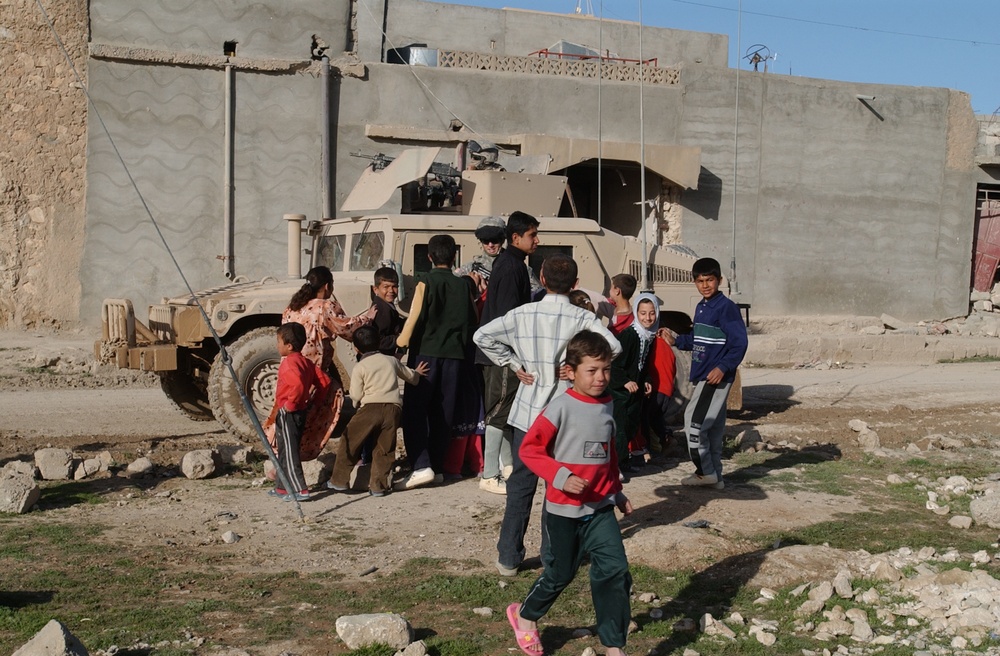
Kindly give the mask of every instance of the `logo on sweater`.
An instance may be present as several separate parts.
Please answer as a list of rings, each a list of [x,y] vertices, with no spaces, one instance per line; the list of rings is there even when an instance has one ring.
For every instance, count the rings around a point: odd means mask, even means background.
[[[608,457],[608,442],[600,442],[586,441],[584,445],[583,458],[604,459]]]

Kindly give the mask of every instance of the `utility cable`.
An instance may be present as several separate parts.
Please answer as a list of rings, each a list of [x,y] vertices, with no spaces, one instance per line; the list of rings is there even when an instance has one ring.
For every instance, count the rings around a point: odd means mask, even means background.
[[[219,354],[233,379],[245,410],[264,447],[265,452],[275,467],[277,475],[289,496],[288,499],[293,501],[298,515],[301,520],[305,519],[300,505],[289,483],[289,478],[283,470],[267,440],[266,436],[258,418],[245,393],[238,383],[238,378],[232,365],[232,360],[220,337],[212,325],[207,313],[185,275],[151,210],[148,205],[90,93],[89,88],[84,82],[48,14],[39,0],[34,0],[54,37],[73,74],[84,93],[92,110],[108,140],[142,206],[189,293],[219,349]]]

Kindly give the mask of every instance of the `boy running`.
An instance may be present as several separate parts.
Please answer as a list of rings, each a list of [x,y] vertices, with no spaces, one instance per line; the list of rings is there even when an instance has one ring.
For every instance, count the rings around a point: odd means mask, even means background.
[[[582,331],[570,340],[566,350],[566,361],[573,387],[550,403],[533,423],[520,448],[520,456],[526,466],[546,481],[544,530],[549,538],[549,556],[544,561],[544,569],[521,604],[515,603],[507,607],[507,615],[520,649],[531,656],[539,656],[543,653],[536,622],[547,613],[560,594],[573,580],[584,557],[589,555],[591,592],[597,619],[597,634],[609,656],[623,656],[631,614],[629,595],[632,581],[618,523],[614,513],[616,505],[625,516],[632,512],[632,505],[622,492],[614,443],[615,430],[610,397],[606,392],[610,379],[612,351],[606,337],[590,331]]]

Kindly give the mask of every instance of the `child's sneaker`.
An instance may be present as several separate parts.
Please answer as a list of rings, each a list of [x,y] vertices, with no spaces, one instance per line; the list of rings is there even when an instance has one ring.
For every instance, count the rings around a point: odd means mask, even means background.
[[[267,491],[268,496],[283,498],[287,497],[287,492],[283,489],[276,488],[273,488]]]
[[[377,497],[378,498],[387,496],[389,494],[389,490],[379,490],[369,489],[369,495],[373,497]]]
[[[337,492],[347,492],[350,488],[345,486],[341,486],[333,484],[332,481],[326,481],[325,487],[330,490]]]
[[[693,474],[682,479],[680,484],[687,486],[714,486],[719,483],[719,478],[715,475],[701,475]]]
[[[722,480],[717,481],[712,487],[715,489],[720,490],[725,489],[726,486],[724,481]]]
[[[435,482],[435,473],[429,466],[412,472],[405,478],[393,485],[393,489],[400,491],[409,490]]]
[[[310,500],[312,496],[308,489],[303,491],[291,494],[287,494],[284,496],[285,500],[293,500],[301,502]]]
[[[506,495],[506,483],[500,474],[491,478],[482,478],[479,483],[479,489],[485,491],[490,492],[495,494]]]

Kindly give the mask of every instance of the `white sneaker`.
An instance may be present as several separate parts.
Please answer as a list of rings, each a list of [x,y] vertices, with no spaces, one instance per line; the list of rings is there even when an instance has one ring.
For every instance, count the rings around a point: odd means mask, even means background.
[[[413,471],[405,478],[393,485],[393,489],[397,491],[403,491],[412,489],[432,483],[435,479],[435,473],[431,468],[427,467]]]
[[[716,475],[701,475],[693,474],[682,479],[680,484],[687,486],[714,486],[720,482]]]
[[[713,485],[714,489],[720,490],[725,489],[726,486],[723,480],[719,480],[718,482]]]
[[[497,559],[495,566],[500,575],[507,577],[512,577],[517,575],[518,571],[518,567],[516,566],[512,568],[506,566],[502,564]]]
[[[502,468],[501,473],[504,480],[509,479],[512,473],[513,469],[513,465],[507,465]]]
[[[479,489],[485,491],[497,494],[504,495],[506,494],[506,483],[502,476],[498,475],[491,478],[482,478],[479,483]]]

